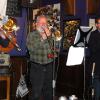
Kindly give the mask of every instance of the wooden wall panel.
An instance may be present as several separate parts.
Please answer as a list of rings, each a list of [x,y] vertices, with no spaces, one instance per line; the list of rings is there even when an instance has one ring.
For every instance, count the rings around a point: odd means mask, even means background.
[[[64,8],[67,15],[75,15],[76,11],[76,0],[63,0],[64,6],[65,4]]]
[[[86,0],[87,5],[86,3],[87,7],[87,14],[99,14],[100,12],[100,0]]]

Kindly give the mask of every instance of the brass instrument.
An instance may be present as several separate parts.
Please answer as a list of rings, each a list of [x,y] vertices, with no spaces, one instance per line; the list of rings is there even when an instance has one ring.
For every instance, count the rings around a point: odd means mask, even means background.
[[[13,18],[9,18],[11,19],[8,19],[7,23],[4,24],[2,28],[4,28],[2,29],[8,32],[11,32],[16,31],[20,28],[18,26],[17,28],[16,21],[15,22]]]

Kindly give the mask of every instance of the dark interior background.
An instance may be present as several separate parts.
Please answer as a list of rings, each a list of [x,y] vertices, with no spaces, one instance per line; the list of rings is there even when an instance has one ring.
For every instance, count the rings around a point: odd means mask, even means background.
[[[81,23],[79,24],[83,26],[88,26],[89,20],[89,18],[94,18],[99,15],[100,15],[100,12],[91,12],[87,13],[86,4],[87,0],[75,0],[75,11],[76,9],[75,15],[68,15],[67,11],[66,10],[67,6],[66,5],[67,0],[37,0],[32,4],[29,3],[29,0],[22,0],[22,5],[21,3],[22,9],[22,16],[16,16],[16,18],[18,21],[19,25],[23,25],[22,26],[19,33],[21,35],[18,36],[19,44],[23,49],[23,51],[22,52],[18,52],[14,50],[10,54],[13,56],[11,60],[12,64],[11,70],[12,74],[12,88],[11,97],[15,99],[15,92],[18,85],[18,83],[20,76],[20,71],[21,63],[23,68],[23,73],[26,73],[27,68],[26,55],[26,44],[25,46],[26,39],[25,41],[28,31],[24,29],[24,32],[23,31],[23,28],[28,28],[28,26],[23,26],[24,24],[22,23],[26,23],[28,19],[31,20],[32,20],[32,16],[31,13],[32,9],[34,9],[38,7],[48,5],[48,4],[61,3],[61,31],[64,36],[64,21],[68,19],[79,19]],[[67,54],[68,51],[67,50],[63,50],[63,48],[61,45],[61,52],[59,58],[59,67],[57,75],[58,75],[57,79],[56,88],[56,95],[59,96],[63,95],[68,96],[74,94],[80,98],[84,97],[83,96],[83,73],[84,68],[83,64],[79,66],[69,67],[66,66]],[[88,87],[89,80],[91,79],[90,73],[90,67],[91,67],[89,63],[89,58],[87,58],[86,74],[86,80],[87,87]],[[22,38],[20,37],[25,36],[24,38],[24,42],[21,41]],[[94,9],[91,5],[90,4],[90,9]],[[31,15],[29,16],[26,18],[27,15]],[[87,88],[87,91],[89,92],[88,90],[89,88]],[[25,57],[20,57],[20,56],[24,56]],[[63,40],[62,38],[62,42],[63,44]],[[29,25],[29,23],[26,24]],[[20,33],[22,33],[23,32],[23,34],[21,34]],[[14,57],[17,56],[19,57]],[[88,0],[90,1],[92,0]],[[90,10],[92,11],[94,10]],[[25,100],[24,98],[23,100]],[[100,8],[100,5],[99,6]]]

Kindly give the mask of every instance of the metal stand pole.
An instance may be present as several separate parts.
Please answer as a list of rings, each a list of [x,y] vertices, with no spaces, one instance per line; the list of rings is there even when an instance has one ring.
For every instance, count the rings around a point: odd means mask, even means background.
[[[55,91],[57,78],[57,75],[59,67],[59,54],[61,53],[58,53],[58,57],[57,68],[55,72],[55,66],[56,66],[55,62],[56,64],[55,60],[56,60],[54,56],[53,69],[53,98],[55,95]],[[57,42],[59,42],[59,46],[58,48],[60,51],[60,41]],[[55,40],[54,43],[54,49],[56,47],[55,44]]]
[[[84,65],[84,74],[83,72],[84,76],[84,81],[83,94],[83,100],[87,100],[85,98],[86,86],[86,50],[85,52],[86,46],[86,38],[84,36],[84,63],[83,61]]]
[[[92,74],[91,72],[92,79],[92,83],[91,92],[92,100],[94,100],[94,90],[93,86],[94,76],[95,64],[96,63],[93,63]]]
[[[52,71],[53,79],[52,83],[53,91],[53,98],[55,95],[55,83],[56,85],[55,76],[55,58],[54,56],[53,67],[53,73]],[[54,42],[54,49],[55,47],[55,40]]]
[[[84,37],[84,85],[83,96],[83,100],[87,100],[85,99],[86,91],[86,39]],[[93,63],[93,67],[91,75],[92,77],[92,83],[91,92],[92,100],[94,100],[94,90],[93,85],[94,75],[95,63]]]

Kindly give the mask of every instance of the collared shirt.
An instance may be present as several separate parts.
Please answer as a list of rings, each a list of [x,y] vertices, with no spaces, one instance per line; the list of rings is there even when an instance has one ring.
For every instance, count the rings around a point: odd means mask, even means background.
[[[47,64],[51,62],[53,62],[53,58],[48,58],[48,54],[52,54],[51,46],[50,46],[51,44],[53,48],[53,41],[52,37],[49,37],[49,38],[45,40],[41,40],[41,37],[38,31],[34,31],[34,32],[29,33],[27,37],[27,45],[29,52],[30,56],[30,60],[37,63],[42,64]]]

